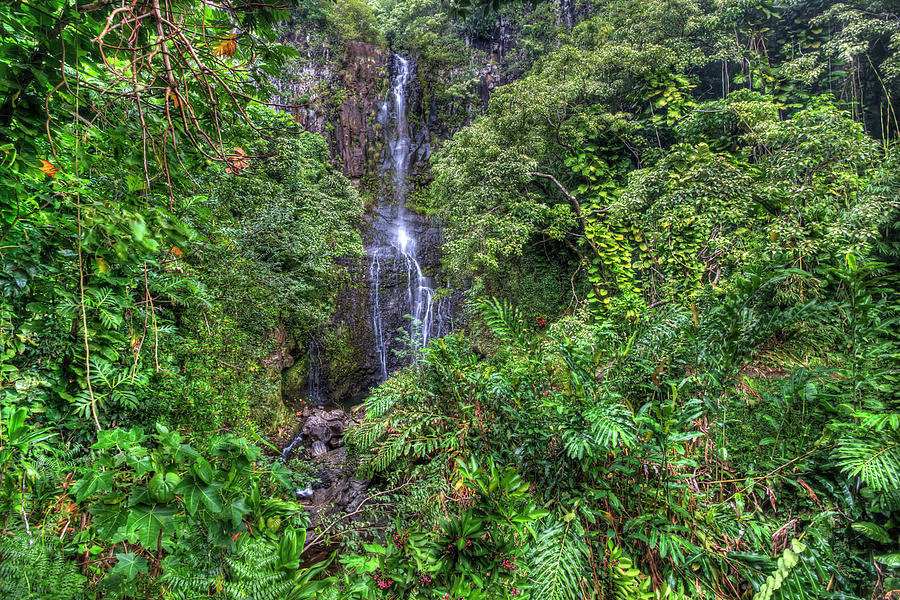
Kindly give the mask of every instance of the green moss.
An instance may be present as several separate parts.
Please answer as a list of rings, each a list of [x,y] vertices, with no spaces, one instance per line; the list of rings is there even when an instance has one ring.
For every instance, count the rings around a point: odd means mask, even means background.
[[[350,379],[360,361],[364,349],[355,344],[351,329],[343,323],[326,331],[323,339],[325,350],[329,385],[335,398],[341,398],[347,395],[351,381]]]
[[[296,401],[305,397],[307,389],[308,379],[308,354],[304,353],[292,366],[285,369],[280,372],[280,398],[288,402]]]
[[[256,394],[253,399],[251,408],[254,420],[262,432],[273,433],[279,428],[287,424],[291,417],[291,412],[284,402],[281,381],[281,373],[276,370],[272,370],[267,382],[261,384],[256,389]]]

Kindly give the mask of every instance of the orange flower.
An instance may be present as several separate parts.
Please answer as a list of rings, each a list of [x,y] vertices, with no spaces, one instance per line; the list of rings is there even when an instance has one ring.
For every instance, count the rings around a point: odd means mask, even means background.
[[[58,170],[55,165],[48,161],[44,159],[39,159],[42,164],[42,166],[38,169],[47,175],[53,177],[55,177],[58,172]]]

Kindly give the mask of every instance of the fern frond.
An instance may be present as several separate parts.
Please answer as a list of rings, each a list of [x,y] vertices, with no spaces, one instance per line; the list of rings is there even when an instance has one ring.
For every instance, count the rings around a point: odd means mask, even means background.
[[[279,556],[274,547],[266,542],[249,537],[246,542],[239,544],[237,554],[226,558],[228,576],[224,586],[228,600],[284,600],[295,584],[290,574],[279,568]]]
[[[66,558],[57,539],[49,536],[31,537],[21,533],[12,537],[0,536],[0,597],[27,600],[76,600],[85,597],[84,590],[86,579],[80,572],[76,564]]]
[[[528,559],[534,584],[534,597],[544,600],[573,600],[583,598],[581,583],[587,573],[589,552],[588,548],[581,536],[575,531],[573,521],[554,524],[540,532]]]
[[[528,349],[530,333],[526,329],[524,316],[518,308],[505,301],[501,301],[494,298],[476,300],[476,305],[494,336],[506,343],[519,349]]]
[[[598,445],[608,451],[613,449],[620,441],[627,446],[633,445],[636,441],[636,429],[632,412],[623,404],[611,400],[594,405],[585,412],[585,417],[591,421],[591,429],[595,436]]]

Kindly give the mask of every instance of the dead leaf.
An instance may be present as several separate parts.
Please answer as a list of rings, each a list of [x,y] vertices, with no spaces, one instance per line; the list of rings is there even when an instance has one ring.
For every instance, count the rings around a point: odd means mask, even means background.
[[[249,166],[249,163],[246,152],[240,147],[235,147],[234,149],[235,153],[229,156],[227,160],[228,166],[226,169],[226,173],[233,174],[237,174],[241,172]]]
[[[174,108],[178,108],[180,104],[179,97],[177,93],[171,88],[166,88],[166,92],[165,96],[167,101],[170,99]]]
[[[42,164],[42,166],[38,169],[47,175],[53,177],[55,177],[58,172],[58,170],[55,165],[48,161],[44,159],[39,159]]]
[[[217,56],[226,56],[230,57],[233,56],[237,49],[236,34],[231,34],[214,48],[213,54]]]

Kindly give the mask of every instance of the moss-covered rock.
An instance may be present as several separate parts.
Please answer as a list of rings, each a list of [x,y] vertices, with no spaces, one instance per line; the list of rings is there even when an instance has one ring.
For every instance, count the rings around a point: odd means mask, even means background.
[[[357,366],[365,360],[366,350],[355,343],[351,329],[342,322],[326,332],[325,340],[328,380],[329,389],[336,398],[344,398],[350,395],[350,388],[352,384],[352,377],[357,369]]]

